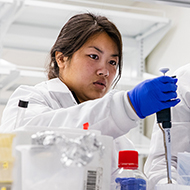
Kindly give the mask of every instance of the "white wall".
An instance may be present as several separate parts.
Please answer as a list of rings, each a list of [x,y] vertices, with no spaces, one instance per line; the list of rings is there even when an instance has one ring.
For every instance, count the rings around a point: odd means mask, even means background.
[[[176,69],[185,64],[190,62],[190,8],[168,7],[164,10],[166,10],[166,16],[172,20],[173,22],[172,28],[170,30],[157,46],[154,50],[149,56],[147,60],[147,71],[153,74],[159,74],[158,70],[162,67],[166,67],[170,68],[170,72],[168,72],[168,74],[172,74]]]

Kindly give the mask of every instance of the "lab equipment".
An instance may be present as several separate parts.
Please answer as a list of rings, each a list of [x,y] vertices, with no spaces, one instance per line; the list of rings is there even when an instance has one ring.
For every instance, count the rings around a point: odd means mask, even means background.
[[[134,150],[125,150],[119,152],[118,167],[118,169],[112,173],[111,180],[111,190],[146,190],[147,188],[147,179],[145,175],[138,169],[138,152]]]
[[[169,108],[162,110],[156,113],[157,117],[157,122],[159,126],[163,133],[164,140],[165,154],[166,161],[167,167],[167,171],[168,183],[172,183],[171,170],[171,137],[170,133],[171,123],[171,117],[170,108]],[[162,126],[160,124],[161,122]]]
[[[16,121],[14,128],[15,129],[21,126],[22,124],[22,123],[26,109],[28,106],[29,101],[28,103],[28,101],[20,100],[19,99],[18,107],[18,111]]]
[[[165,154],[167,169],[167,173],[168,183],[172,183],[171,170],[171,138],[170,132],[171,124],[171,117],[170,108],[166,108],[156,113],[157,117],[157,122],[159,126],[163,133],[164,140]],[[159,70],[165,75],[165,73],[170,69],[167,69],[161,70],[163,69]],[[159,124],[161,123],[162,125]]]
[[[64,190],[74,189],[83,190],[108,189],[110,188],[111,174],[111,161],[113,137],[102,135],[100,131],[71,128],[55,128],[39,127],[30,127],[28,126],[15,131],[16,135],[14,144],[15,154],[17,162],[14,169],[14,182],[13,190],[34,190],[39,189],[52,190],[59,190],[66,189]]]
[[[128,92],[128,95],[135,110],[137,114],[140,118],[144,118],[149,115],[159,111],[163,109],[170,108],[168,107],[174,106],[179,103],[180,100],[175,98],[177,95],[175,91],[176,91],[176,85],[177,79],[170,77],[166,76],[162,76],[157,78],[145,80],[145,81],[137,85],[135,88]]]

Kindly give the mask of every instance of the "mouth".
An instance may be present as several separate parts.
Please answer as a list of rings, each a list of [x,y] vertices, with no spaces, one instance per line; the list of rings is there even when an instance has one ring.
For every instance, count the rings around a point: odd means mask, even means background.
[[[104,81],[97,81],[93,83],[94,85],[99,86],[103,88],[107,87],[106,86],[106,82]]]

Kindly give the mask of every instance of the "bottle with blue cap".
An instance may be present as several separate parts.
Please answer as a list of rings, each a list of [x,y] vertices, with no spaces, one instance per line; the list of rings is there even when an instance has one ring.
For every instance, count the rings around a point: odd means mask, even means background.
[[[124,151],[119,151],[118,165],[118,169],[112,173],[111,186],[111,190],[146,190],[147,188],[147,182],[148,182],[147,178],[138,168],[138,152],[134,150],[122,150]]]

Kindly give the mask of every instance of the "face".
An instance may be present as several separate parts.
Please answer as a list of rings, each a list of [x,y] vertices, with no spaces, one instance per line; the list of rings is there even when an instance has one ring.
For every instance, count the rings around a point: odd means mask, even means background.
[[[85,102],[83,101],[91,100],[103,97],[107,93],[111,86],[117,70],[119,60],[118,53],[118,49],[116,43],[105,33],[101,33],[93,36],[77,51],[73,54],[72,58],[68,60],[66,56],[61,59],[58,58],[62,53],[56,51],[56,58],[59,68],[59,74],[60,78],[67,86],[70,90],[75,92],[76,95],[80,102]]]

